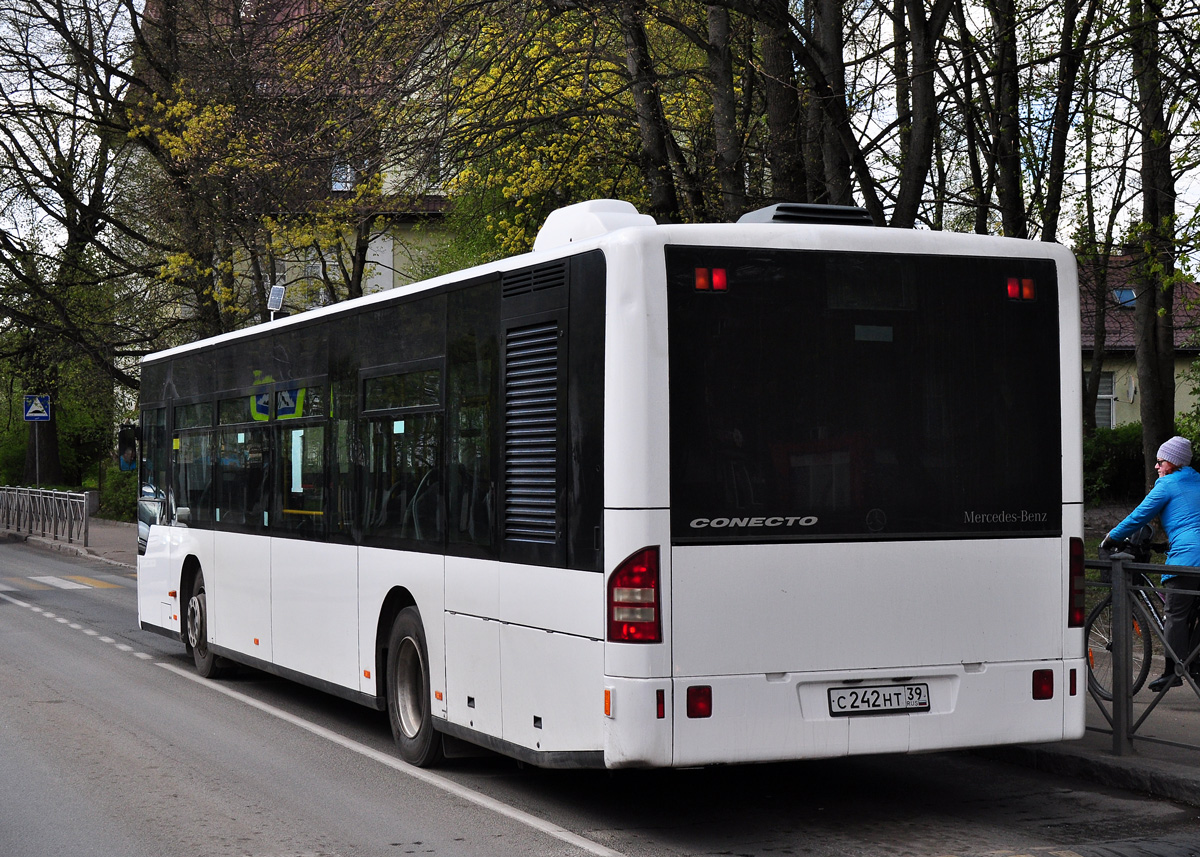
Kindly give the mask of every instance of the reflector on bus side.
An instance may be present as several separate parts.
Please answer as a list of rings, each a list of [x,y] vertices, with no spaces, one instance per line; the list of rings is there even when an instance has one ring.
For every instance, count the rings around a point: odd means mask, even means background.
[[[697,719],[708,718],[712,716],[712,687],[708,685],[688,686],[686,693],[686,713],[688,718]]]

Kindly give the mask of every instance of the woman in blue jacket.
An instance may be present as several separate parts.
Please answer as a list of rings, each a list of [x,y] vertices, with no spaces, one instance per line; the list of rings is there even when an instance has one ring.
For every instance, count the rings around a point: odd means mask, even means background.
[[[1142,503],[1107,535],[1102,546],[1109,547],[1111,542],[1123,540],[1158,516],[1171,544],[1166,562],[1171,565],[1200,566],[1200,473],[1191,467],[1192,449],[1190,440],[1176,435],[1161,445],[1155,466],[1159,477]],[[1194,576],[1162,574],[1163,585],[1167,590],[1164,636],[1169,649],[1184,659],[1194,646],[1190,629],[1200,603],[1200,596],[1181,591],[1200,589],[1200,579]],[[1157,692],[1182,684],[1182,678],[1176,674],[1174,660],[1167,656],[1164,674],[1150,683],[1150,690]],[[1192,675],[1200,681],[1200,657],[1191,664]]]

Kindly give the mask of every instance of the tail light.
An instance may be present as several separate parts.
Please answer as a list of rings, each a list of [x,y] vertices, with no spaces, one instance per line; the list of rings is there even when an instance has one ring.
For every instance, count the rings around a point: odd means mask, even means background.
[[[1069,560],[1070,594],[1068,608],[1068,627],[1083,627],[1086,617],[1084,551],[1083,540],[1077,537],[1072,537],[1069,542]]]
[[[662,641],[659,575],[659,548],[648,547],[635,552],[618,566],[609,579],[608,590],[608,617],[609,621],[608,640],[614,642],[631,642],[656,643]]]
[[[1032,675],[1032,698],[1036,700],[1044,700],[1053,699],[1054,693],[1054,674],[1052,670],[1048,669],[1040,669],[1034,671]]]

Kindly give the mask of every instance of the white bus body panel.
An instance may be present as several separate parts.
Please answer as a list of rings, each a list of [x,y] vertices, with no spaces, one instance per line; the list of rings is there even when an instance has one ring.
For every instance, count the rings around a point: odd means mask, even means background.
[[[601,747],[600,714],[603,702],[604,575],[597,572],[501,563],[497,561],[446,557],[445,638],[446,718],[449,722],[537,752],[593,750]]]
[[[501,692],[500,622],[493,619],[450,613],[445,618],[446,672],[446,718],[451,723],[486,734],[500,736],[503,730]]]
[[[1066,607],[1063,600],[1061,540],[1010,540],[674,547],[672,569],[674,676],[685,676],[868,669],[1062,658]]]
[[[999,540],[990,543],[948,542],[679,548],[673,549],[673,647],[675,686],[675,764],[882,752],[904,752],[1022,741],[1044,741],[1081,736],[1085,673],[1081,631],[1063,632],[1066,610],[1061,540]],[[858,717],[831,716],[827,691],[850,682],[885,685],[919,682],[929,684],[931,711]],[[688,684],[711,685],[714,711],[709,719],[688,719],[682,705]],[[1054,698],[1032,699],[1032,673],[1039,668],[1055,672]],[[1073,698],[1065,663],[1077,670]]]
[[[177,540],[177,529],[154,524],[149,529],[145,554],[137,558],[138,595],[138,614],[139,622],[177,633],[181,630],[181,611],[178,574],[171,560],[171,543]]]
[[[214,536],[214,564],[202,568],[207,586],[220,595],[209,602],[209,635],[212,642],[224,647],[245,652],[264,661],[271,661],[273,657],[272,610],[272,558],[271,539],[256,535],[216,532]]]
[[[359,657],[357,549],[351,546],[293,539],[273,538],[271,542],[272,620],[275,664],[345,688],[358,689]],[[246,651],[244,645],[232,647]]]
[[[597,640],[503,623],[500,627],[503,723],[503,738],[508,742],[537,751],[546,752],[598,749],[601,745],[601,715],[603,708],[603,643]]]
[[[670,498],[669,432],[667,310],[664,279],[665,259],[661,229],[652,233],[622,232],[606,241],[607,295],[604,442],[605,455],[604,476],[605,507],[619,509],[667,508]],[[609,533],[605,533],[606,552],[611,560]]]

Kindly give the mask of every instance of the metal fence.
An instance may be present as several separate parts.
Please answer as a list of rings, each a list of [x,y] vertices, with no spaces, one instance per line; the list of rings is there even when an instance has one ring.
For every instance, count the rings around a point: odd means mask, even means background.
[[[1191,674],[1191,665],[1200,666],[1200,646],[1193,652],[1177,653],[1170,650],[1164,638],[1160,617],[1149,615],[1152,608],[1140,594],[1149,592],[1160,595],[1167,590],[1147,583],[1143,576],[1160,573],[1200,576],[1200,568],[1140,563],[1134,562],[1132,555],[1119,553],[1106,560],[1086,561],[1086,568],[1101,570],[1111,581],[1111,621],[1112,695],[1111,708],[1089,680],[1089,691],[1111,727],[1114,755],[1126,755],[1133,751],[1133,740],[1138,740],[1199,750],[1200,745],[1182,743],[1139,734],[1138,731],[1163,700],[1165,693],[1156,693],[1135,721],[1133,699],[1135,694],[1134,653],[1135,640],[1140,643],[1144,634],[1152,634],[1154,653],[1159,657],[1168,656],[1176,663],[1176,670],[1185,685],[1200,699],[1200,684]],[[1086,626],[1089,659],[1093,657],[1095,640],[1092,634],[1092,616]],[[1109,582],[1089,583],[1089,587],[1109,587]],[[1200,593],[1192,589],[1177,590],[1195,594]],[[1150,677],[1156,677],[1156,670],[1150,669]]]
[[[69,544],[81,540],[83,547],[88,547],[88,537],[90,513],[87,494],[25,488],[0,487],[0,524],[7,530],[66,540]]]

